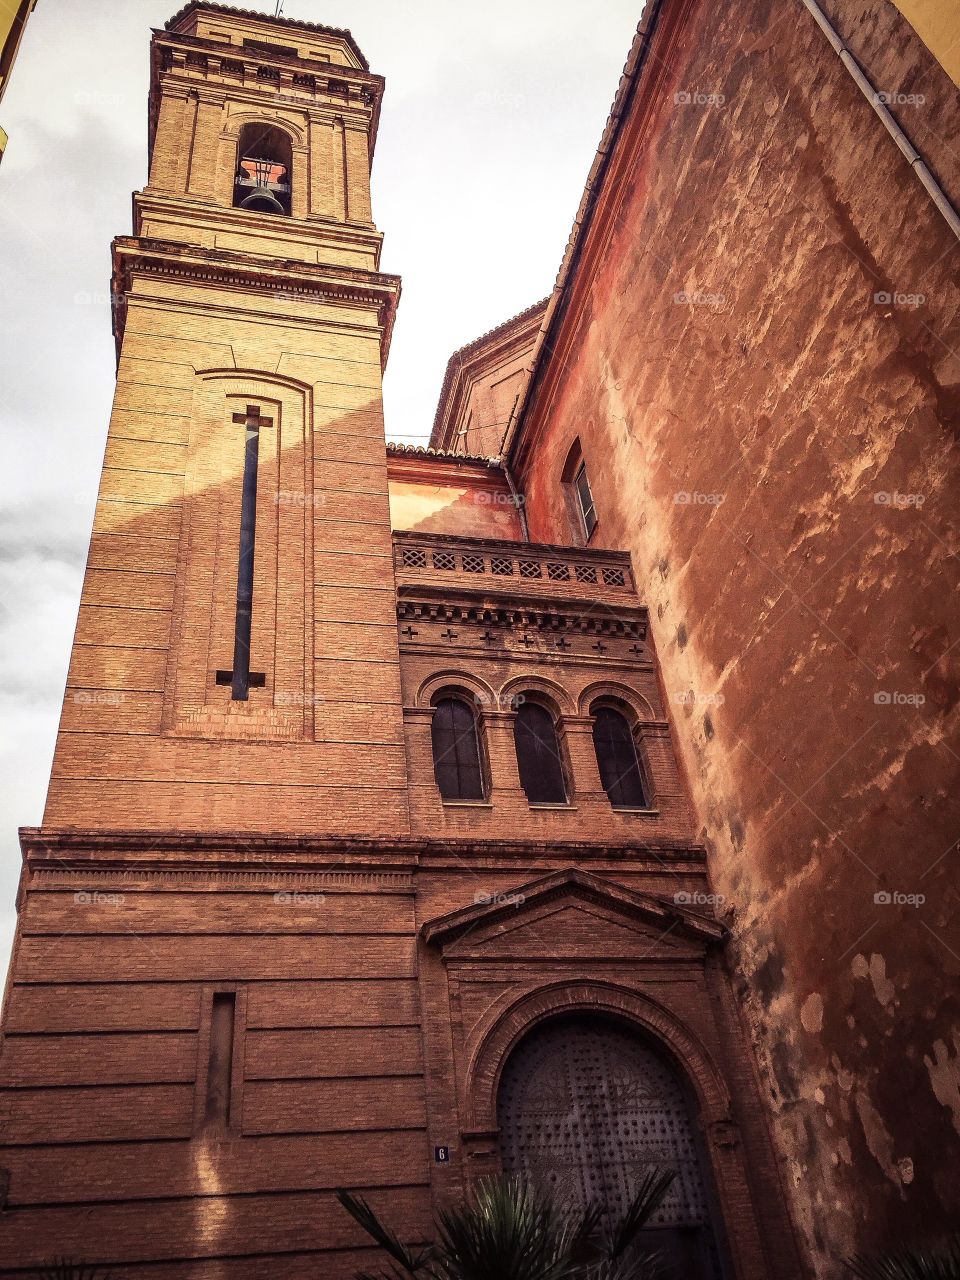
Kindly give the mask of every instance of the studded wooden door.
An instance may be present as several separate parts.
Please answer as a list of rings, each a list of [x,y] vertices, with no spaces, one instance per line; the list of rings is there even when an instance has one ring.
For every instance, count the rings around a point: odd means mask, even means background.
[[[647,1241],[663,1251],[678,1278],[712,1280],[723,1275],[715,1245],[707,1188],[684,1090],[669,1064],[631,1033],[600,1018],[557,1020],[532,1033],[510,1056],[502,1075],[497,1105],[502,1161],[505,1172],[524,1172],[573,1208],[601,1202],[617,1217],[630,1201],[643,1174],[653,1165],[675,1169],[677,1178],[652,1223]]]

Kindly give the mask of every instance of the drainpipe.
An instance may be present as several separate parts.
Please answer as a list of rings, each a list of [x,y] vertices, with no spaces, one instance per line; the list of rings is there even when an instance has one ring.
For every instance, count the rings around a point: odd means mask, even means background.
[[[500,460],[514,501],[518,511],[522,535],[524,542],[530,542],[529,531],[525,510],[524,498],[519,492],[515,484],[504,447],[512,426],[520,399],[520,393],[517,394],[510,413],[501,444]]]
[[[509,465],[503,460],[503,469],[514,501],[518,511],[523,541],[529,543],[530,539],[523,497],[516,488]]]
[[[960,217],[945,193],[928,168],[922,157],[916,150],[879,95],[819,5],[816,0],[802,0],[844,65],[907,160],[954,234],[960,239]]]

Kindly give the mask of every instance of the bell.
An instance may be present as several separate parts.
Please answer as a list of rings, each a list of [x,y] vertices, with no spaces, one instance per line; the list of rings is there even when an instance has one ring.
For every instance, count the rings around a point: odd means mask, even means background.
[[[276,162],[246,156],[241,162],[240,173],[248,179],[252,178],[256,185],[252,191],[240,202],[238,207],[255,211],[285,214],[286,210],[271,189],[271,183],[276,182],[285,169]]]
[[[285,214],[284,207],[272,192],[266,187],[258,187],[239,203],[240,208],[256,211]]]

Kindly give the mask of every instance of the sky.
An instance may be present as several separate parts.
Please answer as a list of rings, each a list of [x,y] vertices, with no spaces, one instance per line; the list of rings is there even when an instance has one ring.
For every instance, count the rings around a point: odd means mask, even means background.
[[[40,824],[76,616],[114,385],[115,357],[109,310],[110,241],[131,231],[130,193],[145,184],[149,32],[175,13],[179,0],[39,0],[0,110],[10,142],[0,170],[0,258],[2,266],[0,435],[4,457],[0,530],[0,977],[6,968],[13,933],[20,860],[17,827]],[[490,0],[473,5],[437,0],[284,0],[284,17],[350,28],[373,69],[387,80],[373,173],[374,217],[385,238],[382,270],[402,275],[403,291],[384,389],[388,438],[407,442],[427,440],[447,359],[454,350],[549,294],[642,8],[642,0],[598,0],[586,10],[581,0]],[[247,0],[245,7],[273,14],[276,0]]]

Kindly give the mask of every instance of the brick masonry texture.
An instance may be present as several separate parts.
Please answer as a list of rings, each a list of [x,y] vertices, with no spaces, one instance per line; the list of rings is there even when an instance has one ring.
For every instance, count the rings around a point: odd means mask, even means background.
[[[665,6],[639,102],[629,111],[534,392],[511,458],[534,539],[562,542],[571,526],[558,477],[579,436],[601,518],[595,537],[632,554],[701,838],[709,850],[712,881],[732,911],[734,978],[753,1028],[796,1218],[817,1275],[834,1277],[839,1255],[943,1233],[958,1221],[957,982],[957,659],[956,530],[957,325],[956,240],[804,8],[739,2]],[[925,95],[925,104],[894,109],[956,203],[960,190],[955,144],[960,126],[957,91],[890,3],[825,6],[880,90]]]
[[[0,1270],[19,1277],[57,1253],[116,1267],[124,1277],[346,1277],[375,1263],[364,1237],[333,1200],[336,1186],[358,1188],[414,1243],[429,1238],[431,1212],[499,1168],[496,1081],[515,1044],[550,1017],[592,1012],[629,1026],[664,1055],[687,1084],[728,1273],[742,1280],[829,1276],[840,1252],[904,1226],[924,1196],[924,1223],[941,1224],[955,1192],[938,1160],[952,1069],[942,941],[950,900],[931,866],[928,941],[905,911],[877,914],[875,887],[907,888],[950,834],[948,610],[950,367],[929,328],[952,323],[949,245],[921,199],[903,205],[898,232],[879,209],[903,165],[811,23],[782,21],[756,1],[665,3],[644,88],[631,101],[547,356],[534,354],[548,308],[540,303],[452,357],[431,452],[385,445],[381,384],[401,282],[381,273],[368,179],[383,86],[348,34],[193,3],[153,40],[149,186],[134,197],[134,235],[114,242],[118,383],[44,825],[23,832],[24,866],[0,1060],[0,1164],[9,1190],[0,1222]],[[246,406],[261,411],[252,664],[264,681],[239,703],[215,674],[231,665]],[[434,778],[430,727],[437,697],[453,689],[477,709],[487,794],[479,805],[443,803]],[[282,128],[291,141],[292,217],[233,209],[238,137],[252,119]],[[617,700],[632,719],[650,793],[647,807],[615,812],[601,784],[590,720],[596,698]],[[519,698],[547,705],[557,724],[569,803],[531,807],[520,785],[513,733]],[[884,73],[929,74],[918,45],[887,6],[858,4],[860,52],[885,36]],[[907,744],[872,693],[889,670],[912,671],[927,695]],[[586,543],[563,471],[578,437],[601,521]],[[867,301],[877,278],[904,291],[924,272],[932,313],[885,313]],[[496,453],[501,420],[518,431],[507,460],[445,453],[479,414],[478,453]],[[871,502],[878,489],[925,493],[924,512]],[[723,108],[675,99],[687,91],[722,94]],[[900,1118],[888,1104],[908,1088],[916,1110]]]

